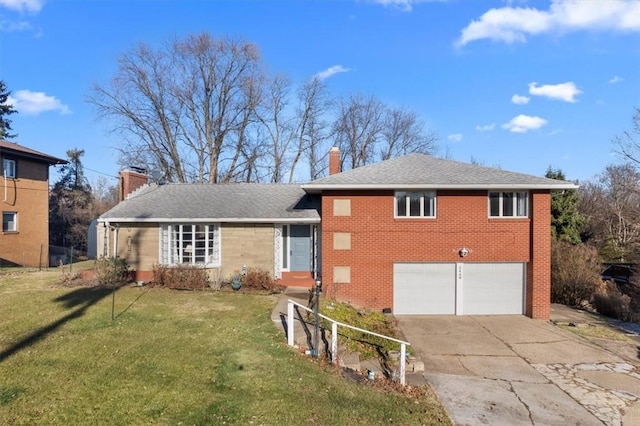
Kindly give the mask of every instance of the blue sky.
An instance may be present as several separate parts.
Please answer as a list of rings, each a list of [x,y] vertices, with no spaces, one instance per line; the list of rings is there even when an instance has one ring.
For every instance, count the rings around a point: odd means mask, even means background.
[[[322,75],[332,95],[373,94],[389,105],[413,108],[440,138],[436,155],[541,176],[549,166],[562,169],[569,180],[590,180],[609,164],[621,161],[613,152],[612,138],[631,128],[634,106],[640,106],[640,1],[593,0],[577,1],[486,1],[354,0],[330,1],[278,0],[199,1],[119,0],[0,0],[0,76],[13,93],[11,101],[19,112],[11,117],[17,143],[64,158],[66,150],[76,147],[85,149],[84,163],[89,180],[94,183],[99,175],[116,176],[119,168],[114,148],[118,141],[109,132],[109,122],[96,120],[94,108],[85,101],[94,82],[104,83],[115,74],[117,56],[139,42],[157,45],[175,37],[206,31],[215,36],[236,36],[257,44],[269,72],[284,72],[298,85],[314,75]]]

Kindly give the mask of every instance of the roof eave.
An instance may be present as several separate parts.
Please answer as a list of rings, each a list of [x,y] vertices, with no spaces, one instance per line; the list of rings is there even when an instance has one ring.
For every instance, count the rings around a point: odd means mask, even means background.
[[[483,190],[498,189],[503,190],[507,189],[528,190],[544,189],[553,190],[579,189],[578,185],[571,183],[545,184],[495,184],[338,184],[318,185],[312,184],[302,185],[302,188],[309,193],[319,193],[325,190],[336,190],[340,191],[347,190],[377,190],[422,189],[444,189],[465,190],[469,189],[476,190]]]
[[[320,223],[320,217],[298,218],[158,218],[146,217],[142,218],[130,217],[100,217],[97,222],[104,223],[223,223],[309,223]]]

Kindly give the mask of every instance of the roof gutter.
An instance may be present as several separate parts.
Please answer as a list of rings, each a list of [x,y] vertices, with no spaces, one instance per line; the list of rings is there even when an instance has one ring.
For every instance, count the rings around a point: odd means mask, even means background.
[[[319,193],[325,190],[335,190],[339,191],[346,190],[397,190],[418,189],[422,190],[435,189],[446,189],[463,190],[467,189],[476,190],[505,190],[509,189],[520,190],[534,190],[538,189],[557,190],[578,189],[579,185],[565,181],[564,183],[552,184],[341,184],[321,185],[311,184],[301,185],[302,189],[309,193]]]
[[[108,218],[97,218],[98,223],[183,223],[262,223],[266,224],[271,223],[287,223],[285,224],[298,223],[306,224],[313,223],[320,223],[320,217],[314,218],[155,218],[145,217],[141,218],[129,217],[120,218],[116,217],[110,217]]]

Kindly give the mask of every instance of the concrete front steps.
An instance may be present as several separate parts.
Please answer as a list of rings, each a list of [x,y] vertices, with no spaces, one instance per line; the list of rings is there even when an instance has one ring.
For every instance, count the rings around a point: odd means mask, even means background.
[[[314,287],[315,281],[313,277],[311,272],[281,272],[281,279],[277,280],[276,284],[288,287],[296,287],[310,289]]]

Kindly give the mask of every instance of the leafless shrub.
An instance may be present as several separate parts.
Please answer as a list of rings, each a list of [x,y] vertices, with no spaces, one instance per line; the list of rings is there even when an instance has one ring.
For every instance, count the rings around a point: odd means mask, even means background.
[[[272,291],[275,287],[275,282],[270,272],[263,269],[257,268],[249,268],[247,272],[242,281],[242,285],[248,289],[265,290]]]
[[[639,313],[634,313],[631,308],[631,297],[622,293],[618,288],[615,282],[611,281],[607,281],[605,289],[594,294],[593,303],[597,311],[601,314],[606,316],[624,321],[633,321],[635,317],[640,317]]]
[[[575,245],[566,242],[554,241],[552,245],[551,297],[552,302],[573,306],[579,306],[589,302],[602,281],[600,274],[601,264],[596,249],[583,244]]]
[[[182,266],[170,267],[154,265],[153,270],[153,281],[152,285],[165,288],[187,290],[201,290],[208,287],[208,278],[206,270],[202,268],[190,266]]]

